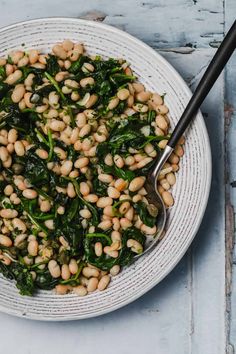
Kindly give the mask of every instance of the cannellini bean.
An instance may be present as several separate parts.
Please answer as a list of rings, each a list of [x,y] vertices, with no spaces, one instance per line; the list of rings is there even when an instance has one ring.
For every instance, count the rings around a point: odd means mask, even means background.
[[[61,160],[65,160],[67,156],[67,153],[62,149],[58,147],[54,147],[54,151]]]
[[[117,231],[112,231],[111,236],[111,237],[113,243],[118,242],[120,243],[121,241],[121,233]]]
[[[99,275],[99,270],[89,267],[88,268],[87,266],[83,268],[82,273],[86,278],[96,277],[96,279]]]
[[[7,137],[0,135],[0,144],[4,145],[8,145],[8,141]]]
[[[41,202],[40,209],[42,212],[47,212],[51,209],[51,205],[49,201],[48,200],[44,200]]]
[[[129,239],[127,242],[127,246],[129,249],[130,247],[132,251],[138,254],[142,253],[143,251],[143,247],[140,242],[137,241],[133,239]]]
[[[4,188],[4,193],[6,196],[10,196],[13,192],[14,191],[12,186],[10,184],[8,185]]]
[[[75,259],[71,259],[69,263],[69,269],[71,274],[76,274],[78,270],[78,265]]]
[[[10,143],[7,145],[7,149],[10,154],[12,154],[14,151],[14,144]]]
[[[161,129],[165,131],[168,127],[168,125],[165,119],[162,115],[157,115],[156,118],[156,120],[155,120],[158,127]]]
[[[16,210],[12,209],[2,209],[0,212],[0,216],[3,218],[9,219],[13,219],[13,218],[17,217],[18,213]]]
[[[108,105],[108,109],[111,110],[112,110],[118,106],[119,102],[119,98],[118,97],[114,97],[116,98],[111,99]]]
[[[137,191],[142,188],[145,182],[145,177],[138,177],[134,178],[130,183],[129,185],[129,189],[132,193],[133,192]]]
[[[0,66],[5,66],[7,62],[5,58],[0,58]]]
[[[87,219],[91,218],[92,214],[91,213],[88,209],[82,209],[82,211],[81,209],[79,213],[83,218]]]
[[[90,133],[91,129],[91,125],[87,124],[85,124],[81,129],[79,133],[79,137],[82,137],[80,138],[84,137]]]
[[[54,260],[50,260],[48,264],[48,268],[50,273],[53,278],[57,278],[60,277],[61,273],[60,267],[56,261]]]
[[[75,198],[76,196],[76,192],[74,186],[72,182],[69,182],[67,188],[67,194],[69,197],[70,198]]]
[[[48,99],[49,105],[54,107],[58,105],[59,100],[59,96],[56,91],[53,91],[49,93]]]
[[[168,107],[167,106],[163,104],[164,105],[157,105],[156,107],[156,111],[161,114],[163,114],[163,115],[168,113],[169,111]]]
[[[110,273],[112,276],[116,276],[120,271],[120,266],[119,265],[115,265],[110,269]]]
[[[150,143],[149,142],[146,146],[145,144],[144,150],[146,154],[152,157],[155,157],[156,155],[157,154],[155,148],[154,150],[154,146]]]
[[[158,144],[158,146],[162,149],[164,149],[166,146],[168,142],[168,140],[165,139],[161,140]]]
[[[101,222],[98,224],[98,227],[102,229],[103,230],[107,230],[112,227],[112,221],[110,220],[106,220]]]
[[[26,225],[22,220],[18,218],[14,218],[12,221],[12,222],[14,229],[18,229],[20,231],[24,233],[27,231]]]
[[[36,256],[38,253],[38,242],[35,240],[33,240],[29,242],[27,250],[28,250],[29,255],[34,256]]]
[[[6,162],[7,161],[9,157],[9,153],[6,147],[2,146],[0,148],[0,159],[4,162]]]
[[[80,185],[80,191],[83,196],[87,196],[90,192],[90,188],[88,184],[85,182],[81,182]]]
[[[77,127],[75,127],[72,131],[71,133],[70,140],[73,145],[78,139],[79,137],[79,128]]]
[[[135,92],[138,93],[144,91],[144,86],[140,83],[133,83],[132,86]]]
[[[96,242],[94,248],[95,246],[94,250],[97,257],[100,257],[102,255],[103,251],[102,243],[100,242]]]
[[[119,168],[123,168],[124,166],[124,162],[123,158],[119,155],[116,154],[114,157],[114,161],[116,166]]]
[[[33,49],[29,51],[28,56],[29,56],[29,60],[30,64],[34,64],[38,61],[39,55],[38,51]]]
[[[64,161],[60,169],[62,175],[67,176],[71,171],[73,167],[73,162],[69,160],[65,160],[67,161]]]
[[[80,82],[81,87],[83,87],[83,88],[89,85],[91,86],[94,85],[95,82],[93,78],[91,77],[87,77],[80,80]]]
[[[48,152],[46,150],[42,149],[36,149],[35,153],[42,159],[47,159],[48,157]]]
[[[25,88],[23,84],[20,84],[16,85],[12,93],[11,98],[14,103],[17,103],[21,101],[21,100],[24,96],[25,92]]]
[[[182,146],[181,145],[177,145],[174,151],[175,153],[178,157],[182,157],[184,154],[184,150]]]
[[[117,97],[121,100],[125,100],[129,97],[130,93],[128,89],[124,88],[122,89],[120,89],[117,93]]]
[[[8,142],[11,143],[15,143],[17,141],[18,133],[16,129],[13,128],[9,130],[8,135]]]
[[[81,128],[86,125],[87,121],[87,119],[84,113],[78,113],[76,116],[75,122],[76,120],[76,125],[80,128]]]
[[[52,130],[55,131],[61,132],[62,131],[65,129],[65,123],[63,121],[55,120],[53,118],[52,122],[51,120],[49,125]]]
[[[79,158],[79,159],[75,161],[74,166],[75,168],[79,168],[80,169],[87,166],[89,162],[89,159],[86,157],[83,157]]]
[[[88,63],[84,63],[82,67],[82,71],[86,73],[91,72],[95,71],[94,70],[94,66],[92,64]]]
[[[128,182],[124,180],[121,178],[120,178],[116,180],[114,184],[114,186],[118,191],[122,191],[126,189],[128,185]]]
[[[75,287],[74,286],[73,290],[75,294],[79,296],[83,296],[87,295],[87,291],[86,287],[82,285],[79,285]]]
[[[162,194],[162,196],[163,200],[167,207],[173,206],[174,202],[172,195],[168,191],[164,191]]]
[[[85,196],[84,195],[84,199],[89,202],[92,203],[96,203],[98,200],[98,196],[95,194],[89,194]]]
[[[141,227],[141,231],[146,234],[149,235],[154,235],[156,232],[157,231],[157,227],[156,226],[150,227],[146,226],[148,225],[143,224]]]
[[[166,178],[169,184],[172,186],[176,183],[176,178],[174,174],[175,173],[168,173],[166,176]]]
[[[28,189],[28,188],[24,190],[23,191],[22,193],[25,198],[30,199],[34,199],[36,198],[38,194],[35,190],[31,189]]]
[[[17,235],[14,241],[14,246],[20,248],[24,241],[27,237],[27,235],[25,234],[20,234],[18,235]]]
[[[24,81],[24,85],[27,87],[31,87],[33,85],[33,81],[35,77],[36,76],[32,73],[30,73],[26,78]]]
[[[102,291],[106,289],[110,282],[110,276],[108,275],[104,275],[100,280],[97,287],[98,289],[98,290]]]
[[[5,81],[7,84],[12,85],[16,83],[22,76],[22,71],[20,70],[16,70],[16,71],[9,75]]]
[[[131,221],[133,220],[134,214],[134,208],[132,207],[131,206],[127,212],[126,212],[124,216],[126,216],[124,217]]]
[[[12,65],[8,63],[7,63],[5,68],[6,76],[7,76],[11,75],[14,71],[14,69],[13,65]]]
[[[106,206],[103,210],[104,215],[111,217],[113,216],[113,209],[111,205],[107,205],[109,206]]]
[[[151,157],[147,157],[145,158],[139,162],[138,161],[137,166],[138,170],[140,168],[142,168],[152,161],[152,158]]]
[[[106,208],[104,207],[108,206],[112,205],[113,201],[111,197],[100,197],[97,202],[97,207],[100,208]]]
[[[52,49],[53,53],[58,57],[63,60],[65,60],[67,57],[67,53],[65,49],[61,45],[57,44],[58,45],[54,45]]]
[[[62,46],[65,51],[69,51],[73,49],[74,45],[72,41],[68,40],[64,40],[62,43]]]
[[[63,264],[61,268],[61,276],[63,280],[68,280],[70,278],[71,274],[69,268],[70,267],[66,264]]]
[[[92,292],[96,290],[98,285],[98,281],[99,282],[97,278],[93,277],[89,279],[87,286],[87,290],[88,292]]]
[[[99,180],[105,183],[111,183],[113,180],[113,176],[108,174],[99,174],[98,177]]]
[[[130,203],[128,201],[124,201],[126,202],[123,202],[119,208],[119,212],[122,214],[125,214],[128,210],[130,207]]]
[[[0,234],[0,245],[4,246],[5,247],[11,247],[12,245],[12,240],[8,236]]]
[[[20,141],[16,141],[14,145],[14,147],[15,151],[18,156],[24,156],[25,152],[25,149],[23,143]]]
[[[111,154],[107,154],[105,157],[104,161],[106,165],[111,166],[113,165],[113,159]]]
[[[120,197],[120,192],[115,188],[111,186],[109,188],[108,186],[107,192],[108,196],[114,199],[116,199]]]
[[[130,155],[131,156],[126,157],[125,160],[125,164],[129,166],[133,165],[135,162],[135,161],[134,157]]]
[[[51,230],[55,229],[54,228],[54,221],[51,219],[47,220],[44,222],[44,223],[47,228]]]
[[[115,216],[112,220],[113,225],[113,229],[116,231],[118,231],[120,228],[120,222],[118,218],[116,217]]]
[[[11,260],[8,256],[0,254],[0,259],[1,263],[2,263],[8,266],[9,265],[11,264]]]
[[[57,295],[64,295],[68,293],[69,289],[70,288],[66,285],[62,284],[58,284],[57,286],[56,284],[55,290]]]
[[[63,215],[65,212],[65,208],[63,206],[59,206],[57,210],[57,212],[59,215]]]
[[[120,221],[120,225],[122,229],[126,229],[132,226],[132,223],[129,219],[125,218],[121,218]]]
[[[179,157],[174,153],[172,153],[169,158],[170,159],[168,159],[171,164],[178,164],[179,162]]]
[[[7,160],[4,162],[3,161],[3,165],[5,168],[9,168],[11,166],[12,162],[12,158],[10,155]]]
[[[151,95],[151,93],[147,91],[143,91],[136,94],[136,100],[142,103],[146,102],[150,99]]]

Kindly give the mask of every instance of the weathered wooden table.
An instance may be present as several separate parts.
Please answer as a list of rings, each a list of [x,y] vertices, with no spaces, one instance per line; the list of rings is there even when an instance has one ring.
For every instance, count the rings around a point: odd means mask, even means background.
[[[232,267],[236,261],[236,256],[233,252],[234,240],[234,213],[236,177],[236,119],[234,105],[236,98],[236,55],[234,55],[224,74],[220,78],[203,106],[203,111],[211,140],[213,163],[213,174],[212,189],[207,210],[200,230],[187,254],[170,275],[150,292],[132,304],[122,309],[99,318],[69,323],[43,323],[20,319],[0,314],[0,353],[13,354],[57,354],[72,353],[90,354],[94,352],[105,354],[154,354],[233,354],[236,340],[236,310],[234,306],[236,299],[236,276]],[[193,90],[220,42],[236,16],[236,0],[119,0],[115,1],[103,0],[82,1],[78,0],[42,0],[34,1],[0,0],[0,10],[1,26],[28,19],[50,16],[61,16],[82,17],[114,25],[136,36],[152,46],[168,59],[183,76]]]

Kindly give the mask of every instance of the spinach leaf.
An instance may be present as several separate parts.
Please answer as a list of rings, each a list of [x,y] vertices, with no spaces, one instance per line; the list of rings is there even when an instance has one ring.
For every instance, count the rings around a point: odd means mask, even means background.
[[[60,67],[58,63],[57,58],[55,55],[49,55],[49,58],[48,56],[46,66],[46,70],[50,75],[54,76],[60,71]]]
[[[13,262],[8,266],[5,266],[1,261],[0,264],[0,272],[6,277],[10,279],[14,279],[16,281],[16,285],[19,290],[21,295],[25,295],[32,296],[35,288],[31,273],[27,267],[19,263]]]
[[[11,88],[11,86],[3,82],[0,82],[0,99],[2,99]]]
[[[146,205],[144,202],[140,201],[136,203],[135,202],[134,207],[135,209],[139,215],[140,218],[144,224],[150,227],[152,227],[156,225],[156,218],[158,214],[158,210],[153,207],[150,206],[152,205]]]
[[[36,286],[41,289],[47,290],[51,290],[52,289],[59,283],[59,279],[57,278],[53,278],[48,270],[42,270],[41,271],[37,271],[37,275],[35,281]]]
[[[42,159],[41,159],[33,152],[31,150],[28,150],[25,156],[25,161],[24,172],[25,176],[29,181],[32,185],[36,185],[41,186],[46,184],[49,183],[50,179],[49,171],[46,166]]]

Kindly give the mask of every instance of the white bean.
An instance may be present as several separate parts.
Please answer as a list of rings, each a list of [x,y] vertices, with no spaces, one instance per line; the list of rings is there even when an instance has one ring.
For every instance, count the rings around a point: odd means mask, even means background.
[[[60,277],[61,273],[60,267],[56,261],[54,260],[50,260],[48,264],[48,268],[50,273],[53,278],[57,278]]]
[[[98,289],[98,290],[102,291],[106,289],[110,282],[110,276],[108,275],[104,275],[100,280],[97,287]]]
[[[34,199],[36,198],[38,194],[35,190],[31,189],[28,189],[28,188],[24,190],[23,191],[22,193],[25,198],[30,199]]]

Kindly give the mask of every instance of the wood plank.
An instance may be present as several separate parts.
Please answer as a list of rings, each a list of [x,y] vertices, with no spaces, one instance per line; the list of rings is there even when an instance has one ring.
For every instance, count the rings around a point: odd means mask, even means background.
[[[235,221],[236,199],[236,169],[235,165],[236,157],[236,108],[235,104],[236,100],[236,88],[235,84],[236,70],[236,54],[234,54],[227,66],[226,73],[225,98],[225,138],[226,144],[225,148],[226,162],[225,170],[226,188],[226,215],[227,219],[226,230],[226,278],[227,282],[226,285],[227,307],[226,317],[227,321],[228,347],[227,349],[229,354],[234,353],[236,342],[236,310],[235,306],[236,300],[236,265],[235,232]],[[234,0],[226,0],[225,5],[225,30],[229,29],[235,19],[236,5]]]
[[[218,0],[128,0],[121,0],[117,1],[101,0],[80,1],[76,0],[67,0],[65,6],[62,2],[58,7],[58,0],[42,1],[38,2],[29,0],[22,1],[20,7],[17,0],[6,1],[0,0],[1,14],[1,26],[23,20],[48,16],[64,16],[93,18],[118,27],[136,36],[152,46],[156,48],[177,47],[183,47],[187,45],[202,47],[215,46],[222,39],[223,31],[223,0]]]

